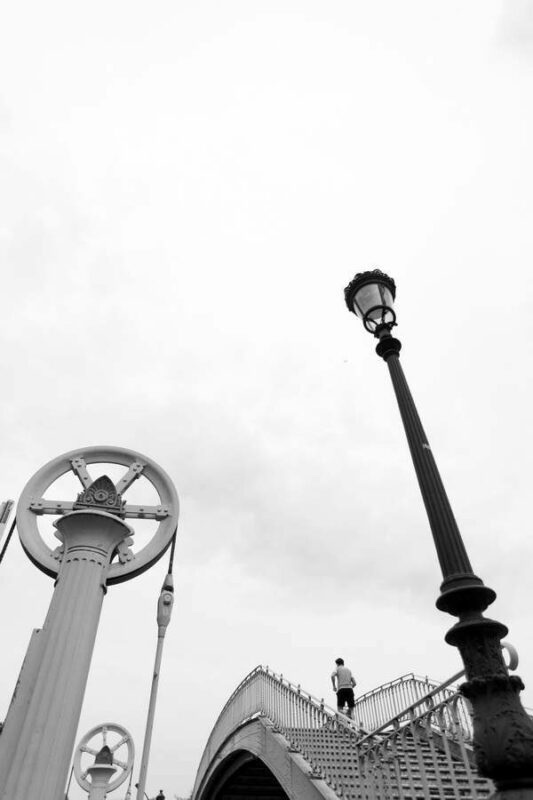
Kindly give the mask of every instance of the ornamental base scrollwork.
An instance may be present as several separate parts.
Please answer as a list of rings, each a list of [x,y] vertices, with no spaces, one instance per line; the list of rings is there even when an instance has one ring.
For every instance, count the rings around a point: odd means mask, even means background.
[[[471,704],[473,713],[474,739],[474,750],[477,764],[480,774],[493,780],[499,790],[515,788],[533,788],[533,723],[522,706],[518,694],[525,687],[519,676],[505,676],[498,674],[493,676],[474,678],[461,685],[460,690]]]

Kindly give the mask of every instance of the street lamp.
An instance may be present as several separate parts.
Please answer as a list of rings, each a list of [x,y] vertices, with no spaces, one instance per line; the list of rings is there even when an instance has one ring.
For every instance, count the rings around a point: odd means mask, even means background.
[[[441,593],[436,602],[438,608],[460,618],[445,636],[446,641],[460,650],[467,680],[460,688],[462,693],[473,704],[474,748],[479,773],[495,781],[497,789],[496,797],[517,800],[533,798],[533,723],[520,704],[519,695],[524,686],[519,676],[509,676],[502,654],[500,642],[509,632],[503,624],[484,617],[482,612],[494,601],[496,595],[473,571],[431,450],[399,360],[401,342],[390,333],[396,324],[396,315],[393,307],[396,291],[395,281],[378,269],[357,274],[345,289],[345,298],[348,309],[361,319],[365,328],[379,340],[376,351],[388,365],[443,576]]]

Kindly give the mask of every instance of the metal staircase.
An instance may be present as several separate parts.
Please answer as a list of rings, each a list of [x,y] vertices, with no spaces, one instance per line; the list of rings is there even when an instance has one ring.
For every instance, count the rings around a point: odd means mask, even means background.
[[[354,722],[266,667],[258,666],[242,681],[226,703],[213,729],[200,763],[193,798],[211,760],[231,734],[248,721],[260,717],[271,733],[283,736],[290,751],[298,753],[309,766],[309,779],[324,782],[340,798],[347,800],[443,800],[454,798],[482,800],[494,792],[493,784],[477,774],[473,758],[471,718],[467,703],[452,684],[462,672],[441,685],[409,673],[356,699]]]

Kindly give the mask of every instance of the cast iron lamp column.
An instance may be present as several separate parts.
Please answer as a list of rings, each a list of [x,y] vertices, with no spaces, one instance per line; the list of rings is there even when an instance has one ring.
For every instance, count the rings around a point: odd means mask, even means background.
[[[436,602],[438,608],[460,618],[445,636],[446,641],[460,650],[467,680],[460,688],[473,705],[474,747],[479,773],[494,781],[497,787],[496,798],[533,799],[533,723],[520,704],[519,695],[524,686],[519,676],[510,676],[504,661],[500,643],[508,631],[505,625],[484,617],[482,613],[497,596],[473,571],[431,450],[419,417],[399,359],[401,342],[390,334],[397,321],[393,307],[396,289],[394,281],[378,269],[357,274],[344,291],[348,309],[361,318],[366,329],[380,340],[375,350],[387,363],[398,403],[416,473],[430,525],[443,577],[441,593]]]

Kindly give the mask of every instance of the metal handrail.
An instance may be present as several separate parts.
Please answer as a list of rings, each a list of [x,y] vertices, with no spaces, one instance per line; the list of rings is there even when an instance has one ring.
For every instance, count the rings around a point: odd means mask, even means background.
[[[461,670],[449,679],[423,695],[394,716],[389,719],[376,728],[366,734],[360,741],[363,742],[385,731],[391,727],[397,726],[400,721],[405,717],[412,718],[413,712],[421,706],[430,704],[430,707],[425,709],[426,711],[443,705],[456,696],[460,696],[458,691],[449,689],[453,684],[465,674],[465,670]],[[443,695],[443,699],[436,705],[432,700],[439,695]]]
[[[464,668],[442,683],[438,684],[427,677],[423,678],[411,673],[406,674],[392,681],[377,687],[358,698],[355,704],[355,716],[363,717],[364,703],[371,705],[371,713],[366,715],[371,719],[364,720],[360,719],[359,727],[367,732],[367,736],[374,736],[396,725],[404,718],[412,716],[413,711],[424,704],[432,707],[453,698],[459,694],[457,688],[450,688],[466,674]],[[513,671],[518,667],[519,659],[516,648],[508,642],[501,642],[501,647],[508,657],[508,668]],[[400,708],[393,708],[393,713],[383,719],[383,711],[402,704],[398,700],[405,700],[406,696],[412,701]],[[423,688],[430,686],[432,690],[419,693]],[[384,703],[384,697],[388,699],[388,703]],[[437,704],[433,701],[437,697]]]
[[[452,797],[485,798],[492,790],[492,784],[478,776],[473,765],[472,746],[472,721],[468,703],[453,685],[465,673],[461,670],[442,684],[409,673],[360,696],[355,702],[355,723],[317,698],[266,667],[256,666],[237,686],[219,714],[202,755],[192,796],[197,798],[213,761],[236,730],[254,718],[264,717],[275,733],[282,733],[293,751],[298,751],[309,765],[312,778],[322,778],[343,800],[386,800],[419,794],[421,784],[424,796]],[[509,656],[508,668],[516,669],[518,656],[512,645],[501,643]]]
[[[209,737],[201,759],[192,796],[195,797],[210,763],[234,732],[241,726],[255,717],[263,716],[269,719],[273,725],[287,736],[292,747],[301,752],[314,770],[320,772],[319,762],[304,741],[309,730],[315,730],[319,727],[324,730],[343,729],[349,737],[359,738],[358,730],[349,719],[338,713],[320,700],[266,667],[258,665],[241,681],[225,704],[216,721]]]
[[[366,799],[379,797],[388,800],[398,796],[398,784],[410,797],[417,793],[425,797],[453,798],[462,797],[477,799],[486,798],[493,793],[492,782],[481,778],[475,770],[472,743],[472,723],[469,708],[460,694],[456,693],[419,715],[413,710],[404,724],[396,727],[384,737],[368,736],[358,742],[358,772],[361,790],[358,796]],[[414,758],[408,755],[414,748]]]
[[[355,701],[354,718],[359,722],[359,728],[367,732],[376,732],[387,727],[400,715],[404,714],[409,709],[425,702],[431,697],[440,695],[439,700],[451,696],[454,692],[448,687],[464,673],[460,672],[442,684],[409,673],[362,696]]]
[[[236,687],[217,718],[201,759],[192,796],[198,796],[212,762],[237,729],[257,717],[264,717],[276,732],[282,733],[292,749],[299,752],[310,766],[312,777],[322,777],[332,789],[347,800],[360,796],[366,785],[369,798],[376,798],[374,783],[383,777],[382,761],[389,763],[392,753],[397,762],[407,759],[407,736],[418,742],[416,730],[423,731],[437,766],[447,753],[447,769],[453,769],[452,760],[459,758],[470,783],[474,787],[471,752],[471,725],[468,707],[461,696],[450,688],[452,678],[440,685],[410,673],[357,699],[355,706],[356,713],[365,717],[383,715],[393,704],[390,697],[393,687],[397,694],[395,705],[406,697],[413,701],[372,729],[366,729],[329,707],[325,703],[266,667],[257,666]],[[347,783],[347,773],[352,776]]]
[[[410,679],[418,681],[422,683],[437,685],[426,676],[423,677],[411,672],[400,676],[392,680],[379,685],[376,687],[359,696],[358,700],[366,700],[390,688],[392,688],[405,681]]]

